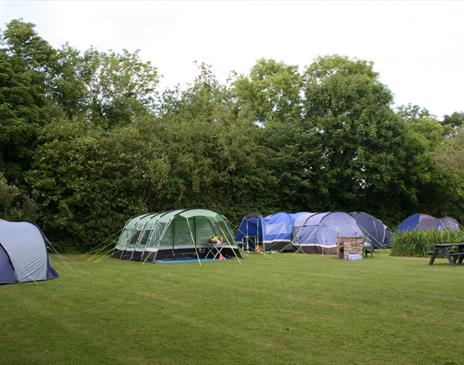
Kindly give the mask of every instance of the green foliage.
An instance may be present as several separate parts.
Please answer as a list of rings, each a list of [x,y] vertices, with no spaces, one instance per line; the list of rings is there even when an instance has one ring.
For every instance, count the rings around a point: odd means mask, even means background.
[[[29,167],[36,145],[36,139],[40,129],[43,125],[51,120],[54,113],[52,105],[47,97],[47,83],[49,79],[54,56],[53,49],[35,33],[33,25],[15,20],[8,24],[3,36],[3,45],[0,49],[0,167],[5,172],[6,177],[16,184],[22,184],[23,174]]]
[[[393,237],[391,254],[394,256],[417,256],[421,257],[426,256],[429,251],[433,250],[433,245],[441,243],[455,243],[464,242],[464,231],[412,231],[408,232],[398,232],[394,233]]]
[[[415,121],[416,120],[423,119],[432,118],[432,116],[429,111],[425,108],[421,107],[417,105],[407,104],[409,105],[403,105],[398,107],[397,109],[397,113],[401,118],[407,122]]]
[[[50,237],[61,245],[77,246],[82,250],[96,245],[115,233],[130,216],[147,210],[146,200],[158,189],[162,189],[167,171],[167,166],[163,157],[161,145],[155,140],[142,135],[138,129],[131,127],[116,129],[109,133],[92,129],[83,122],[62,122],[52,124],[46,127],[40,139],[41,145],[32,169],[28,175],[28,181],[31,185],[34,198],[40,204],[42,211],[41,221],[46,231],[50,233]]]
[[[121,53],[111,52],[100,52],[91,48],[82,55],[67,45],[61,49],[55,49],[36,34],[33,24],[14,19],[7,25],[2,37],[2,46],[0,52],[0,166],[7,178],[19,185],[23,185],[24,172],[29,169],[37,147],[37,139],[42,127],[57,120],[65,118],[86,118],[93,123],[104,128],[130,124],[137,118],[145,115],[154,109],[154,101],[158,79],[157,70],[148,62],[141,61],[138,52],[132,53],[125,50]]]
[[[37,206],[33,200],[27,195],[23,193],[20,189],[13,185],[9,185],[5,177],[0,172],[0,219],[16,221],[19,220],[35,221],[37,217]]]
[[[353,61],[337,55],[318,59],[306,69],[304,76],[305,108],[306,121],[315,127],[321,148],[321,154],[317,160],[320,164],[315,183],[320,186],[321,196],[325,201],[330,201],[328,209],[366,210],[384,218],[388,218],[394,215],[400,203],[408,193],[406,185],[403,181],[404,173],[402,165],[404,152],[404,125],[391,109],[392,94],[378,79],[377,73],[373,70],[372,63],[361,61]],[[388,202],[384,197],[389,196]]]
[[[85,98],[90,119],[106,128],[121,125],[127,125],[139,117],[154,109],[155,98],[158,81],[158,72],[149,62],[145,62],[140,59],[139,52],[131,53],[124,49],[122,53],[110,52],[100,52],[92,48],[84,53],[79,65],[81,78],[85,85],[87,90]]]
[[[443,168],[452,171],[463,178],[464,178],[464,128],[456,129],[456,133],[452,136],[445,140],[445,143],[441,145],[434,157],[436,163]]]
[[[167,209],[173,207],[208,207],[222,212],[236,223],[245,212],[268,207],[268,191],[273,179],[266,167],[268,163],[266,154],[259,144],[260,136],[262,131],[246,118],[242,117],[235,109],[231,92],[219,84],[207,65],[200,65],[200,73],[189,89],[183,92],[172,90],[165,93],[162,105],[160,125],[152,124],[155,133],[160,136],[171,166],[165,192],[157,203]]]
[[[445,133],[448,135],[452,135],[461,130],[464,125],[464,112],[455,112],[450,115],[445,115],[443,119],[442,123],[445,128]]]
[[[237,97],[239,110],[241,114],[260,126],[269,126],[275,123],[290,123],[298,121],[301,116],[301,98],[300,94],[302,81],[301,75],[298,72],[298,67],[283,64],[271,59],[269,60],[261,59],[257,63],[251,70],[248,77],[242,76],[238,77],[234,84],[234,91]]]

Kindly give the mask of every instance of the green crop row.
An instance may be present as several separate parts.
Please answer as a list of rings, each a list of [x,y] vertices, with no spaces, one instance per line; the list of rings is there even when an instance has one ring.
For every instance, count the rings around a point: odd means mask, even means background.
[[[464,230],[459,231],[416,231],[397,233],[393,234],[393,238],[391,254],[394,256],[417,256],[421,257],[426,255],[427,252],[432,250],[434,244],[443,243],[451,243],[464,242]]]

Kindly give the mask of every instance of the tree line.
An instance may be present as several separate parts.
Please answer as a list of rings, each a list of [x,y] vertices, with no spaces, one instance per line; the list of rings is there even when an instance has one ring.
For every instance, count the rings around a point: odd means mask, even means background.
[[[439,120],[422,107],[411,105],[393,108],[393,94],[374,71],[372,62],[334,55],[317,58],[302,71],[296,66],[270,59],[260,59],[247,74],[235,75],[225,83],[219,82],[208,65],[198,64],[198,76],[185,88],[176,87],[159,92],[159,70],[134,52],[100,51],[92,47],[82,53],[67,44],[57,49],[38,35],[33,24],[13,19],[1,32],[0,55],[0,218],[36,221],[61,249],[89,249],[119,231],[129,217],[145,212],[182,208],[203,207],[223,213],[235,224],[248,212],[303,211],[366,211],[393,225],[411,213],[424,212],[439,216],[450,215],[464,221],[464,112],[454,112]]]

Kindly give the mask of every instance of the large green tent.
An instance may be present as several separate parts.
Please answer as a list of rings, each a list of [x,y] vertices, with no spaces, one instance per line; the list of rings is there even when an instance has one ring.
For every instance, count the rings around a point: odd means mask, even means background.
[[[157,262],[195,260],[206,260],[239,257],[240,253],[234,241],[234,236],[225,217],[212,211],[203,209],[183,209],[165,212],[145,214],[130,219],[126,224],[119,238],[113,253],[114,258],[134,260],[138,261]],[[213,237],[219,237],[220,244],[211,243]]]

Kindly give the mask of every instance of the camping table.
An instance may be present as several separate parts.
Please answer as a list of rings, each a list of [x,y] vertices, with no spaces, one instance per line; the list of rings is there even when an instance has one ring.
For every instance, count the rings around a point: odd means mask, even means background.
[[[222,255],[222,250],[227,247],[229,246],[225,244],[212,244],[209,248],[209,250],[205,257],[205,258],[209,258],[210,253],[211,254],[213,260],[217,258],[221,255]]]
[[[464,257],[464,243],[448,243],[444,244],[435,244],[434,249],[431,254],[432,255],[429,264],[432,265],[437,257],[444,257],[448,259],[449,265],[462,264]]]

